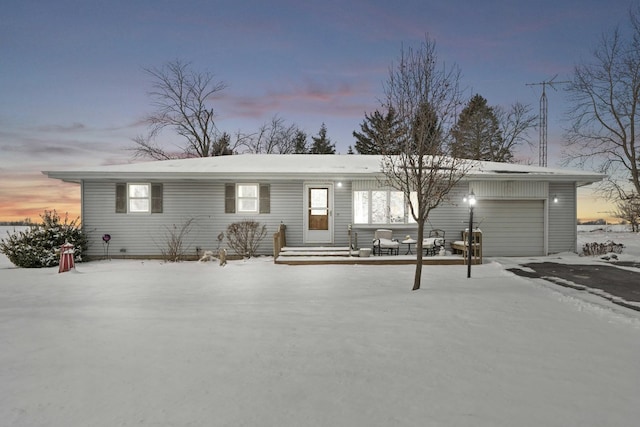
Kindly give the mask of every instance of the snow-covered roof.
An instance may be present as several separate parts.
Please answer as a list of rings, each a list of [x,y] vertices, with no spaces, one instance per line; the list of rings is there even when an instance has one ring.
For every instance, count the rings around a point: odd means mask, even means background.
[[[78,169],[70,169],[43,171],[48,177],[73,182],[79,182],[83,180],[131,180],[135,179],[158,180],[190,180],[238,178],[255,179],[370,179],[380,175],[383,156],[371,155],[301,155],[243,154],[227,156],[158,161],[102,166],[91,166]],[[605,175],[577,170],[550,168],[526,165],[490,162],[474,162],[474,166],[466,176],[466,180],[525,180],[548,181],[575,181],[582,185],[602,180]]]

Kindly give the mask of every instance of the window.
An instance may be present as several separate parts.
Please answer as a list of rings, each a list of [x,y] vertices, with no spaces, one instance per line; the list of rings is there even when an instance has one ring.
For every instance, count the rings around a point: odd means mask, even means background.
[[[149,184],[128,184],[128,211],[134,213],[146,213],[150,211],[150,193],[151,193]]]
[[[387,196],[388,192],[386,191],[372,191],[371,204],[371,222],[377,224],[381,224],[388,223],[387,218],[388,218],[387,214],[388,210]]]
[[[388,200],[389,210],[389,223],[405,223],[405,206],[404,193],[397,191],[389,192]]]
[[[354,223],[359,224],[365,224],[369,223],[369,191],[353,191],[354,215]]]
[[[391,190],[362,190],[353,192],[353,220],[355,224],[400,224],[415,223],[410,213],[408,203],[405,199],[403,192]],[[415,194],[412,193],[410,198],[415,199]]]
[[[116,213],[162,213],[163,209],[163,184],[133,183],[118,183],[116,186]]]
[[[237,213],[258,213],[258,194],[259,190],[257,184],[237,184],[236,190],[237,192],[236,203],[237,201]]]
[[[270,184],[260,184],[244,183],[232,184],[230,183],[225,185],[225,213],[239,213],[246,214],[251,213],[259,214],[270,213]]]

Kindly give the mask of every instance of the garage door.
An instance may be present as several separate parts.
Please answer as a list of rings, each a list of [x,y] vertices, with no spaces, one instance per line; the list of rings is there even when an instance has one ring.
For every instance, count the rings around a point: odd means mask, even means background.
[[[544,255],[544,201],[540,200],[486,200],[479,202],[474,211],[474,223],[478,224],[483,233],[483,256],[537,256]]]

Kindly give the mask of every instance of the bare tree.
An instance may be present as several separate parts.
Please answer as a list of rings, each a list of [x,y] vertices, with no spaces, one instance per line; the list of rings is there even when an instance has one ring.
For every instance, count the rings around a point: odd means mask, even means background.
[[[629,37],[625,37],[619,28],[603,35],[599,44],[594,51],[592,60],[576,66],[573,79],[568,88],[573,104],[569,114],[573,123],[568,132],[568,139],[564,155],[566,163],[572,163],[582,166],[590,166],[600,172],[609,175],[598,188],[602,195],[611,200],[625,200],[640,194],[640,173],[638,163],[640,156],[637,133],[640,121],[640,7],[629,11],[630,24],[629,29]]]
[[[616,211],[613,213],[615,217],[627,221],[631,226],[632,232],[636,232],[640,231],[640,197],[631,197],[628,199],[619,201],[616,207]]]
[[[431,211],[448,198],[448,194],[470,169],[471,162],[457,158],[450,153],[451,128],[455,120],[457,109],[461,104],[461,93],[459,88],[460,72],[457,66],[446,66],[438,62],[435,42],[427,37],[418,49],[402,48],[398,63],[390,68],[389,78],[384,87],[386,107],[395,111],[400,122],[400,131],[396,145],[401,147],[399,154],[383,156],[382,169],[386,179],[386,184],[404,193],[412,215],[418,226],[416,265],[413,290],[420,289],[422,266],[422,244],[425,224]]]
[[[538,115],[531,113],[531,106],[517,102],[510,106],[507,111],[501,106],[492,107],[497,117],[502,137],[500,151],[511,153],[510,160],[515,149],[524,143],[531,144],[527,139],[530,130],[536,128],[538,119]]]
[[[226,83],[214,81],[214,75],[208,72],[198,72],[191,70],[191,64],[178,60],[166,64],[160,68],[148,68],[144,71],[153,78],[152,89],[149,94],[157,111],[145,118],[149,125],[149,135],[134,138],[134,156],[162,160],[174,158],[197,157],[206,157],[229,154],[233,151],[228,135],[218,132],[215,121],[216,115],[211,105],[213,96],[226,88]],[[167,150],[156,144],[156,137],[166,128],[170,128],[186,140],[184,144],[176,146],[174,150]]]
[[[240,145],[245,148],[246,152],[253,153],[278,154],[291,154],[296,152],[296,137],[300,129],[295,124],[287,125],[284,119],[276,115],[272,117],[271,122],[263,124],[255,134],[250,134],[238,139]]]

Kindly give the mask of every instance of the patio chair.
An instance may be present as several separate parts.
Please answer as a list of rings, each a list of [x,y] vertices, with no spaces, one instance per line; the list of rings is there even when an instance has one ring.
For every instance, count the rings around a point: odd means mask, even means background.
[[[384,229],[379,229],[374,232],[373,247],[373,255],[382,255],[382,251],[386,251],[387,254],[394,255],[392,254],[398,255],[399,249],[400,244],[398,240],[393,238],[393,234],[392,230]]]
[[[427,255],[436,255],[445,244],[445,231],[441,229],[432,229],[429,232],[429,236],[423,239],[423,249]]]

